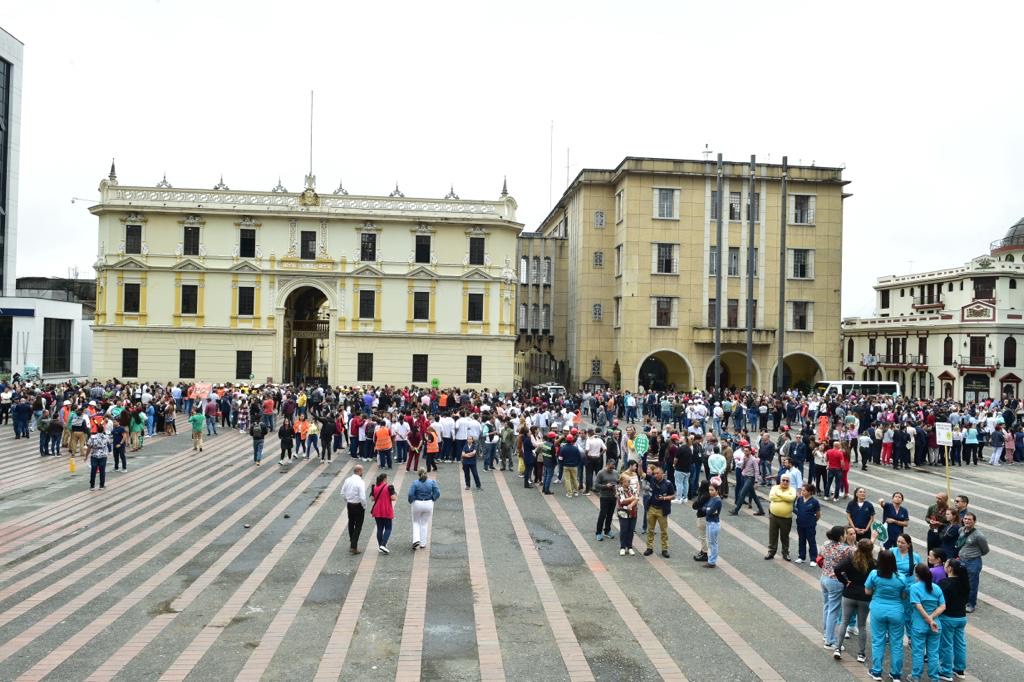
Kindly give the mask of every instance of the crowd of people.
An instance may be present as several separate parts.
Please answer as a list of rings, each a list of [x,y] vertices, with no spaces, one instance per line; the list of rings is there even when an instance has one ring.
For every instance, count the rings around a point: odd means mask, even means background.
[[[418,473],[407,494],[413,517],[413,549],[427,547],[430,520],[441,489],[430,474],[446,463],[459,464],[466,490],[483,489],[479,470],[514,472],[526,487],[551,495],[559,484],[567,497],[597,495],[596,541],[619,539],[619,556],[635,556],[638,530],[650,556],[658,539],[661,556],[670,558],[668,519],[674,508],[687,504],[695,514],[701,549],[693,559],[712,569],[719,561],[722,512],[737,516],[746,507],[768,521],[767,559],[793,560],[790,541],[794,522],[797,529],[796,564],[816,564],[821,570],[824,645],[841,659],[847,637],[858,637],[858,660],[866,661],[866,625],[872,632],[871,676],[879,680],[886,648],[895,680],[902,668],[903,636],[907,634],[916,679],[927,656],[931,677],[946,680],[966,670],[964,623],[976,606],[982,559],[989,549],[965,494],[950,503],[942,493],[928,509],[928,554],[917,554],[905,529],[910,521],[901,491],[873,505],[863,487],[850,492],[849,473],[854,466],[884,468],[976,465],[981,461],[996,466],[1024,461],[1024,407],[1013,399],[972,404],[881,396],[806,395],[794,390],[779,394],[629,391],[580,392],[574,395],[404,387],[253,386],[129,383],[114,381],[40,386],[16,381],[0,384],[0,424],[12,423],[16,439],[38,437],[40,456],[77,455],[90,458],[90,487],[106,488],[106,457],[114,456],[114,470],[127,470],[126,452],[141,450],[149,438],[175,436],[177,416],[185,417],[196,454],[223,429],[236,429],[252,438],[254,466],[262,465],[264,441],[275,434],[280,443],[279,466],[313,457],[324,465],[343,452],[358,463],[340,491],[347,502],[351,551],[356,555],[366,509],[376,521],[378,551],[386,555],[398,496],[389,472],[397,465]],[[819,549],[816,534],[824,504],[842,501],[847,524],[831,527]],[[950,424],[953,446],[942,451],[937,444],[936,423]],[[369,486],[363,480],[368,461],[380,471]]]

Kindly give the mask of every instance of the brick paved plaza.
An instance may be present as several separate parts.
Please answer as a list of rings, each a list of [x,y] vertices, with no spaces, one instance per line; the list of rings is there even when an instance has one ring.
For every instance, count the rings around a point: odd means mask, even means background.
[[[687,505],[673,505],[669,558],[619,557],[617,541],[595,540],[596,497],[542,496],[511,473],[483,473],[483,490],[464,491],[457,468],[441,463],[437,478],[443,495],[436,506],[429,549],[413,553],[407,491],[414,475],[394,470],[399,496],[390,556],[377,553],[371,518],[363,526],[362,555],[349,555],[345,503],[338,490],[353,466],[347,456],[327,466],[311,460],[278,467],[275,441],[259,469],[252,465],[250,439],[231,430],[211,439],[202,454],[192,454],[186,436],[155,439],[130,461],[129,474],[109,472],[106,490],[89,492],[87,464],[68,474],[66,458],[39,458],[35,440],[15,441],[5,428],[0,454],[0,680],[220,680],[398,679],[811,680],[867,679],[866,667],[851,660],[835,663],[821,641],[821,601],[817,567],[762,560],[767,532],[765,518],[723,516],[720,570],[710,572],[694,561],[696,519]],[[968,626],[969,680],[1018,680],[1024,663],[1024,582],[1018,571],[1024,550],[1018,511],[1024,500],[1023,470],[982,466],[955,471],[954,493],[966,493],[993,548],[985,562],[979,605]],[[906,493],[916,547],[924,548],[924,507],[945,484],[938,473],[853,470],[851,484],[868,486],[871,501],[898,489]],[[824,527],[844,521],[843,506],[826,503],[818,538],[824,541]]]

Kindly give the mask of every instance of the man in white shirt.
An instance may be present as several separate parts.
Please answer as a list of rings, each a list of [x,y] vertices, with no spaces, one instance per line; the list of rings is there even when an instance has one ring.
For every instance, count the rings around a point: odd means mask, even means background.
[[[473,421],[466,416],[465,413],[460,413],[459,418],[455,421],[454,442],[454,448],[455,462],[461,459],[464,447],[470,433],[470,428]]]
[[[408,437],[412,427],[404,419],[399,418],[392,427],[392,432],[396,447],[396,462],[404,463],[408,455]]]
[[[367,499],[365,483],[362,478],[364,470],[362,465],[357,464],[351,476],[345,480],[341,489],[341,495],[346,499],[348,518],[348,530],[350,537],[350,553],[354,555],[360,553],[358,542],[365,514]]]
[[[588,432],[588,437],[583,446],[583,452],[585,459],[585,488],[584,495],[590,495],[593,489],[593,482],[596,475],[601,469],[603,465],[603,458],[607,448],[604,440],[591,429]]]
[[[448,413],[439,419],[440,435],[442,440],[441,457],[441,461],[453,461],[454,455],[454,443],[455,421]]]

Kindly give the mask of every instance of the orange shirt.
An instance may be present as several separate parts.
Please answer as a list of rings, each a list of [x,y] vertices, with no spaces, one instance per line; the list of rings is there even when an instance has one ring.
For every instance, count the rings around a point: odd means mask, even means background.
[[[434,454],[439,453],[439,437],[433,427],[432,427],[427,430],[431,437],[427,439],[427,453]]]
[[[376,451],[392,449],[392,441],[390,431],[388,428],[381,426],[376,429],[374,435],[375,447]]]

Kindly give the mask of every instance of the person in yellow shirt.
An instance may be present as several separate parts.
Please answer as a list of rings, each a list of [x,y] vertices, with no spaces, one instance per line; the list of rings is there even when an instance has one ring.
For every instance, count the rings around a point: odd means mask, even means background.
[[[790,477],[788,473],[782,473],[779,484],[772,487],[769,494],[769,547],[768,552],[764,558],[769,561],[774,558],[778,548],[779,540],[781,535],[783,559],[790,562],[790,535],[794,503],[796,498],[796,489],[790,485]]]

